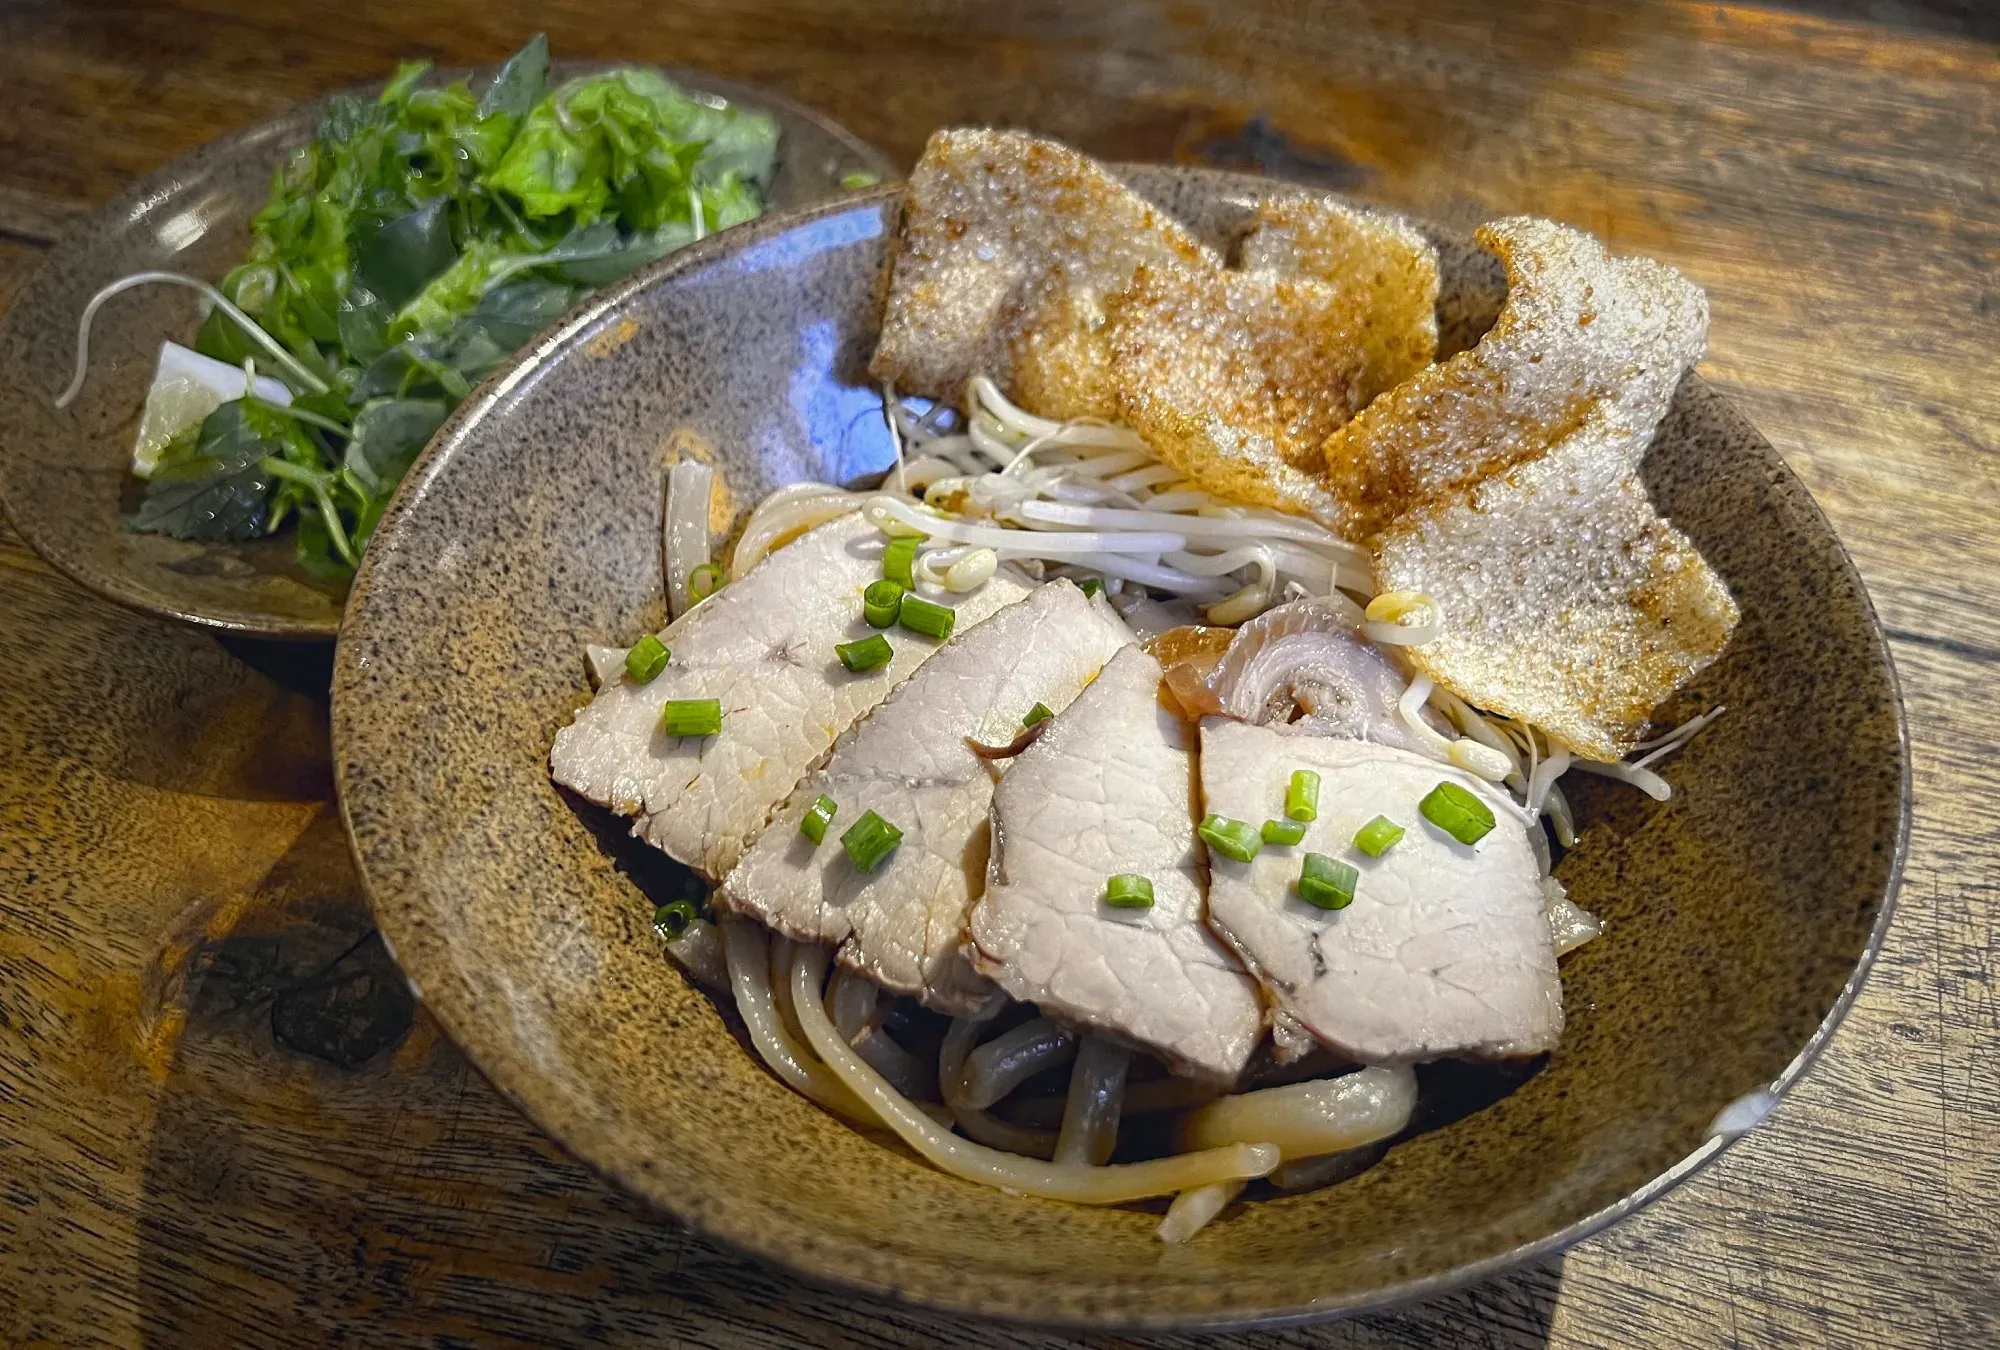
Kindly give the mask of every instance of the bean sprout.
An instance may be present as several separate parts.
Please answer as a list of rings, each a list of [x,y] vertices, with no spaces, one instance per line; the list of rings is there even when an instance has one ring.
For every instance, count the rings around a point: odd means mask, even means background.
[[[94,318],[103,304],[120,293],[148,284],[171,284],[196,291],[243,330],[244,334],[263,347],[285,374],[312,394],[328,393],[328,385],[211,283],[170,271],[142,271],[122,278],[103,287],[88,302],[79,320],[74,373],[69,383],[54,401],[55,408],[64,409],[72,402],[85,384],[89,362],[89,340]]]

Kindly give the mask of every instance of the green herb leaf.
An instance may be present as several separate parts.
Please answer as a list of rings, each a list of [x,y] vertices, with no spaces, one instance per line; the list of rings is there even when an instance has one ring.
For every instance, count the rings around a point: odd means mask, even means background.
[[[496,77],[479,100],[475,124],[460,136],[460,141],[475,164],[486,169],[499,163],[518,131],[523,120],[545,93],[549,59],[546,35],[538,32],[502,66]]]
[[[392,107],[405,103],[417,85],[433,66],[429,60],[408,60],[400,63],[395,74],[378,97],[378,104]]]
[[[380,399],[368,402],[354,418],[352,437],[347,444],[342,463],[371,494],[385,493],[397,483],[449,413],[444,401],[431,399]]]
[[[209,542],[247,540],[264,534],[276,478],[264,466],[265,459],[287,452],[292,427],[254,402],[240,399],[221,404],[192,436],[185,433],[166,447],[129,526],[134,531]]]
[[[384,224],[355,252],[354,273],[356,282],[392,308],[403,306],[456,261],[459,253],[452,237],[449,199],[437,198]]]

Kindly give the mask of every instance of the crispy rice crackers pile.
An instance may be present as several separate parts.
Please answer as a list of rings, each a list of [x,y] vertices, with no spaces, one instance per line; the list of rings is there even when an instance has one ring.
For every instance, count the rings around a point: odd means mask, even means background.
[[[1635,745],[1653,708],[1718,656],[1739,616],[1728,591],[1683,534],[1655,513],[1636,471],[1682,377],[1704,350],[1707,314],[1702,292],[1665,265],[1609,256],[1595,239],[1551,222],[1522,216],[1488,224],[1476,237],[1505,263],[1510,291],[1497,321],[1476,347],[1436,363],[1437,257],[1424,236],[1398,219],[1281,191],[1257,208],[1231,264],[1096,163],[1051,141],[1013,132],[949,129],[933,136],[914,174],[873,372],[906,392],[959,401],[969,376],[988,373],[1027,410],[1052,419],[1096,417],[1128,424],[1193,484],[1229,499],[1309,516],[1372,548],[1378,591],[1424,591],[1442,608],[1442,635],[1407,651],[1417,668],[1476,706],[1536,725],[1583,757],[1615,759]]]

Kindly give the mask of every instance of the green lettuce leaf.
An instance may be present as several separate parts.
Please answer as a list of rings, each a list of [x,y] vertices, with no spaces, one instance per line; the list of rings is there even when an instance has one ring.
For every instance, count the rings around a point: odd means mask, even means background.
[[[371,495],[386,495],[397,483],[449,413],[448,404],[438,399],[376,399],[364,405],[354,419],[352,439],[348,442],[342,463]]]
[[[144,499],[128,525],[134,531],[209,542],[249,540],[265,533],[276,477],[261,465],[266,458],[287,454],[297,425],[270,413],[258,402],[239,399],[222,404],[191,433],[184,433],[168,445],[148,483]]]
[[[461,134],[461,142],[474,164],[484,171],[499,164],[530,110],[540,101],[546,89],[549,58],[546,34],[537,33],[504,64],[480,100],[473,125]]]

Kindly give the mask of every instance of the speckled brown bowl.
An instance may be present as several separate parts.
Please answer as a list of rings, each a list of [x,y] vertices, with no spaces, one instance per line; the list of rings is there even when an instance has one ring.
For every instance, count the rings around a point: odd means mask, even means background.
[[[147,612],[240,633],[282,638],[331,639],[338,630],[345,588],[313,579],[295,564],[292,532],[245,544],[203,544],[129,532],[123,523],[136,504],[137,486],[129,474],[131,444],[162,339],[190,340],[199,323],[200,300],[180,288],[152,287],[122,295],[105,306],[93,328],[91,377],[69,410],[57,411],[52,400],[71,377],[77,320],[90,295],[107,282],[134,271],[165,268],[216,281],[244,254],[248,219],[265,203],[274,166],[294,147],[311,139],[325,107],[321,99],[216,141],[148,176],[78,226],[51,254],[0,320],[0,506],[37,553],[81,583],[114,600]],[[770,112],[781,126],[780,165],[770,196],[774,207],[798,206],[839,194],[842,176],[862,170],[887,179],[897,172],[883,154],[807,108],[765,91],[689,70],[668,72],[685,87]],[[564,79],[609,68],[606,63],[557,62],[553,74]],[[476,71],[439,71],[432,79],[475,78]]]
[[[1561,876],[1608,930],[1565,963],[1568,1034],[1540,1074],[1496,1077],[1439,1067],[1425,1077],[1444,1109],[1357,1180],[1319,1193],[1238,1204],[1187,1246],[1163,1247],[1152,1214],[1019,1199],[955,1180],[841,1124],[780,1085],[741,1043],[730,1015],[676,974],[648,925],[656,864],[607,817],[562,796],[545,777],[551,737],[585,698],[581,644],[624,641],[658,623],[663,446],[691,432],[716,449],[738,505],[801,477],[863,482],[890,457],[876,393],[864,380],[898,197],[886,189],[759,223],[671,258],[574,315],[460,411],[407,481],[359,577],[337,653],[332,707],[338,783],[355,850],[383,932],[438,1019],[497,1085],[578,1155],[683,1221],[802,1273],[966,1312],[1099,1326],[1224,1325],[1324,1315],[1425,1295],[1561,1248],[1658,1196],[1725,1146],[1709,1126],[1730,1103],[1793,1083],[1847,1006],[1884,926],[1903,842],[1907,761],[1893,673],[1863,589],[1821,514],[1764,440],[1709,386],[1689,379],[1647,462],[1653,492],[1733,585],[1745,615],[1733,646],[1668,715],[1722,702],[1730,712],[1664,769],[1678,790],[1667,804],[1597,779],[1575,793],[1584,835]],[[1134,167],[1130,180],[1214,239],[1240,219],[1259,181],[1207,172]],[[1464,343],[1494,311],[1498,274],[1484,254],[1448,246],[1447,327]]]

